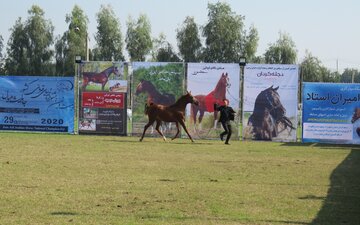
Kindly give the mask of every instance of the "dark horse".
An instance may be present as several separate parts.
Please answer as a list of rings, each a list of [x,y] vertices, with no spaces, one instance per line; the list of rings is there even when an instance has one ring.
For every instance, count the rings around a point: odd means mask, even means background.
[[[223,101],[226,97],[226,88],[230,86],[229,82],[229,78],[227,73],[222,73],[219,80],[216,85],[214,90],[209,93],[210,94],[204,95],[199,95],[193,96],[199,101],[199,105],[191,105],[191,116],[193,120],[194,124],[195,127],[196,123],[196,119],[198,111],[199,112],[199,116],[198,120],[199,124],[200,124],[203,118],[205,112],[214,112],[214,127],[216,127],[217,114],[218,112],[214,110],[214,104],[223,105]]]
[[[254,109],[252,114],[249,118],[248,125],[253,127],[252,133],[254,134],[255,139],[260,140],[272,140],[273,137],[277,137],[279,133],[283,131],[288,128],[291,130],[295,128],[289,118],[285,117],[286,110],[283,106],[280,100],[280,97],[277,91],[279,87],[275,88],[272,86],[260,92],[255,101]],[[278,130],[280,125],[284,128],[280,131]]]
[[[167,93],[161,94],[150,81],[145,80],[141,80],[136,89],[135,95],[139,95],[140,93],[144,93],[144,92],[148,94],[147,101],[148,104],[152,103],[164,105],[170,105],[175,103],[175,97],[173,94],[169,94]]]
[[[109,75],[112,73],[117,74],[118,72],[118,71],[117,67],[112,66],[99,73],[91,72],[83,72],[83,79],[82,90],[85,90],[89,82],[98,83],[102,85],[102,91],[103,91],[105,86],[108,81]]]
[[[354,110],[354,112],[351,122],[354,123],[360,118],[360,108],[356,107]],[[357,135],[360,137],[360,127],[357,127],[356,130]]]
[[[167,122],[176,122],[177,131],[176,135],[171,139],[173,140],[178,136],[179,132],[179,123],[183,128],[192,142],[194,142],[192,138],[188,132],[185,123],[185,111],[187,103],[195,104],[199,104],[196,98],[192,96],[190,92],[188,92],[182,96],[173,104],[169,106],[162,105],[153,103],[148,104],[144,113],[148,115],[149,122],[145,125],[143,133],[140,139],[141,142],[144,137],[145,133],[149,126],[151,126],[156,120],[156,129],[159,134],[163,137],[164,141],[167,139],[165,137],[159,129],[162,121]]]

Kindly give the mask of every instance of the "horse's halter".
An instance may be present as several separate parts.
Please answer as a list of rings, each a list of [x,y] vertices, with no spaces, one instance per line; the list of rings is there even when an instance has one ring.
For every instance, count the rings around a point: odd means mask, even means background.
[[[275,105],[274,106],[274,101],[272,100],[274,100],[273,96],[269,96],[269,94],[267,91],[265,94],[265,97],[267,101],[270,105],[271,108],[269,110],[270,113],[278,108],[282,108],[281,104]]]

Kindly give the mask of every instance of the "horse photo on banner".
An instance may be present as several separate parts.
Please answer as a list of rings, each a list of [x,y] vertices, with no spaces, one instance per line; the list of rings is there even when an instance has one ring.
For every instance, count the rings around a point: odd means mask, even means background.
[[[157,104],[168,106],[174,104],[178,98],[180,98],[184,93],[184,82],[185,78],[184,71],[184,63],[152,62],[134,62],[131,64],[132,70],[132,100],[132,134],[138,136],[142,134],[144,127],[148,122],[148,118],[145,114],[145,109],[146,105]],[[176,125],[173,123],[162,123],[160,129],[165,136],[174,136],[177,131]],[[159,136],[158,132],[155,129],[155,123],[154,126],[148,129],[145,135],[148,136]]]
[[[240,87],[240,68],[239,64],[204,63],[189,63],[187,70],[187,88],[195,98],[199,101],[199,105],[197,106],[193,104],[187,106],[187,115],[186,117],[188,130],[193,137],[199,139],[211,139],[218,138],[223,129],[220,123],[218,123],[219,116],[217,111],[214,111],[214,104],[224,105],[223,100],[228,99],[231,107],[237,112],[239,111]],[[232,126],[233,130],[233,139],[238,139],[239,127],[237,114],[235,120],[236,125]]]
[[[126,77],[124,71],[124,63],[120,62],[85,62],[80,65],[79,105],[79,134],[107,134],[126,135],[127,129],[127,107],[126,103],[127,87]]]
[[[298,91],[298,65],[292,65],[249,64],[245,66],[244,75],[243,124],[243,139],[285,141],[296,141],[297,137],[297,113]]]
[[[303,133],[302,142],[309,142],[332,143],[341,144],[360,144],[360,84],[319,83],[303,83]]]

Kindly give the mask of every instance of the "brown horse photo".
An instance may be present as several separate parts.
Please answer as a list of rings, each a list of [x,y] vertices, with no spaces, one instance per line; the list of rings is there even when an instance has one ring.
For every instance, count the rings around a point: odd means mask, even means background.
[[[198,106],[193,104],[191,106],[190,113],[190,117],[194,123],[194,127],[195,127],[197,120],[200,125],[201,123],[205,112],[213,112],[214,114],[214,129],[216,126],[217,120],[217,116],[218,112],[214,110],[214,104],[223,105],[223,101],[226,97],[226,89],[230,86],[228,73],[222,73],[214,89],[209,93],[205,95],[198,95],[194,96],[199,102]],[[199,113],[199,117],[197,118],[198,113]]]
[[[293,125],[291,121],[286,115],[286,110],[282,104],[280,100],[280,96],[277,91],[279,87],[275,88],[272,86],[260,92],[256,98],[253,112],[249,117],[247,125],[252,127],[252,132],[254,139],[259,140],[272,140],[272,138],[277,137],[282,131],[290,129],[289,135],[291,131],[296,129]],[[282,129],[279,131],[280,126]]]
[[[164,141],[166,141],[166,138],[160,130],[159,128],[162,122],[175,122],[177,129],[177,134],[171,139],[174,140],[178,136],[180,131],[179,128],[179,123],[185,131],[192,142],[194,142],[185,125],[185,110],[188,103],[198,105],[199,103],[197,99],[188,92],[182,96],[173,104],[169,106],[153,103],[146,104],[146,108],[145,113],[148,117],[148,123],[144,127],[144,129],[140,141],[142,141],[144,137],[145,133],[149,126],[151,126],[156,120],[156,131],[162,136]]]
[[[152,103],[164,105],[170,105],[175,103],[175,97],[173,94],[165,93],[160,93],[153,84],[149,81],[145,80],[141,80],[139,84],[137,85],[135,95],[138,95],[142,93],[146,93],[147,95],[147,103]]]
[[[118,74],[118,68],[114,66],[112,66],[98,73],[94,72],[83,72],[83,76],[82,89],[84,91],[89,83],[91,82],[94,83],[101,84],[101,90],[104,91],[104,88],[109,79],[109,75],[113,73],[116,75]]]

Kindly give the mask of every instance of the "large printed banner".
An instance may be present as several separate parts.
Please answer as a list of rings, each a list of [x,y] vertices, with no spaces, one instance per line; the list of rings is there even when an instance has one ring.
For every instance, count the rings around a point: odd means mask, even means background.
[[[219,117],[218,112],[214,111],[214,104],[223,105],[223,99],[229,99],[229,104],[236,112],[239,110],[240,94],[240,68],[239,64],[201,63],[189,63],[187,71],[187,88],[199,102],[198,106],[192,104],[187,106],[187,113],[186,120],[189,132],[193,138],[201,139],[210,138],[208,139],[218,138],[223,129],[218,121]],[[238,118],[236,117],[232,126],[233,132],[232,139],[238,139],[239,130],[238,129]]]
[[[124,64],[120,62],[116,63],[110,62],[87,62],[81,65],[79,101],[79,134],[103,134],[126,135],[127,129],[127,106],[126,102],[127,84],[126,78],[124,74]]]
[[[243,112],[243,139],[263,140],[286,141],[296,141],[297,115],[298,69],[298,65],[275,65],[249,64],[245,67],[244,74],[244,89]]]
[[[46,132],[55,132],[74,133],[74,79],[71,77],[50,77],[28,76],[2,76],[0,79],[0,130],[15,131]]]
[[[145,125],[148,121],[148,117],[144,114],[145,104],[153,103],[157,104],[166,105],[174,104],[176,100],[184,94],[184,63],[151,62],[132,62],[133,78],[133,89],[132,97],[133,95],[132,108],[132,131],[133,135],[138,135],[142,134]],[[166,137],[171,137],[175,135],[177,130],[175,123],[162,123],[160,129]],[[146,133],[146,136],[157,136],[158,134],[155,129],[155,123],[154,126],[149,128]]]
[[[324,83],[303,83],[303,142],[316,142],[344,144],[360,144],[360,84],[346,84]]]

